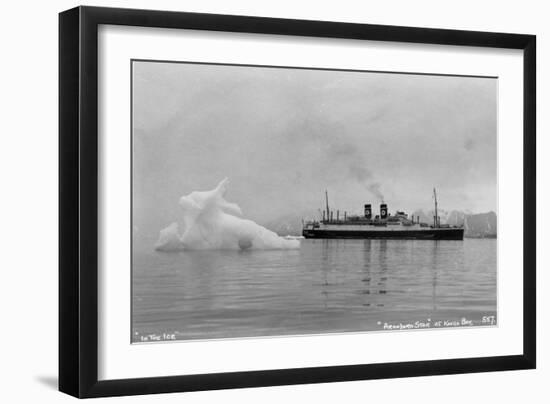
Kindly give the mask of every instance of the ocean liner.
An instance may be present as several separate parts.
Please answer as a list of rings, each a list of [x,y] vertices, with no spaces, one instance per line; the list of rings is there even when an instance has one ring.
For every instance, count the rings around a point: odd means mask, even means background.
[[[438,214],[437,195],[434,187],[435,213],[433,217],[433,223],[426,223],[420,222],[420,217],[410,216],[402,211],[397,211],[394,215],[390,214],[386,203],[380,203],[380,214],[373,217],[371,204],[364,204],[364,215],[347,215],[346,211],[341,218],[339,209],[334,216],[334,211],[330,210],[328,200],[328,192],[325,192],[326,200],[326,208],[323,212],[322,220],[304,221],[302,235],[306,238],[335,239],[415,239],[438,240],[463,240],[465,228],[441,223]]]

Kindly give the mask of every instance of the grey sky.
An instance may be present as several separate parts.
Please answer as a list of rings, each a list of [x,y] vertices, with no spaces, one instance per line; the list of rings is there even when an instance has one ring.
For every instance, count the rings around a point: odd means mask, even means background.
[[[176,219],[178,197],[194,190],[212,189],[225,176],[231,178],[227,199],[240,205],[245,217],[265,223],[290,214],[313,216],[323,204],[324,190],[328,189],[333,209],[360,212],[364,202],[378,204],[382,195],[392,211],[432,208],[432,187],[437,186],[441,208],[482,212],[496,209],[497,136],[497,79],[332,71],[168,63],[134,62],[133,90],[134,124],[134,222],[137,226],[160,227]]]

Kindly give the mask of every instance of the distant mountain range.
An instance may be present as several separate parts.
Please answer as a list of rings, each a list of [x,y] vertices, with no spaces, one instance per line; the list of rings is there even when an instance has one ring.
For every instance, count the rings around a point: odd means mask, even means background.
[[[450,211],[438,210],[441,224],[446,224],[459,226],[464,225],[465,229],[465,237],[470,238],[496,238],[497,234],[497,217],[496,213],[492,211],[484,213],[473,213],[454,210]],[[301,235],[302,229],[302,217],[294,215],[287,215],[276,220],[261,224],[281,236],[292,235],[294,236]],[[434,214],[433,210],[430,211],[416,210],[413,214],[415,218],[420,217],[421,222],[432,224]]]

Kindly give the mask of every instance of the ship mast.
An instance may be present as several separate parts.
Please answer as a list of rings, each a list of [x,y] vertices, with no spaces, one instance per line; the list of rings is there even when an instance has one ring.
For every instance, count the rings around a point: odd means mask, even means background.
[[[327,190],[325,191],[326,203],[327,220],[328,221],[329,221],[330,213],[329,209],[328,196],[328,192]]]
[[[433,193],[434,194],[435,210],[434,223],[434,227],[439,227],[438,213],[438,209],[437,196],[435,187],[434,186]]]

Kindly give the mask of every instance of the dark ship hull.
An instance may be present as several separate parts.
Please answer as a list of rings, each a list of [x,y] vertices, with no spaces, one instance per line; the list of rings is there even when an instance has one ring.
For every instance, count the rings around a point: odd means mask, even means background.
[[[302,234],[305,238],[312,239],[409,239],[432,240],[463,240],[464,232],[464,228],[424,228],[422,229],[398,230],[384,230],[380,229],[372,230],[362,229],[358,230],[322,229],[304,229]]]

